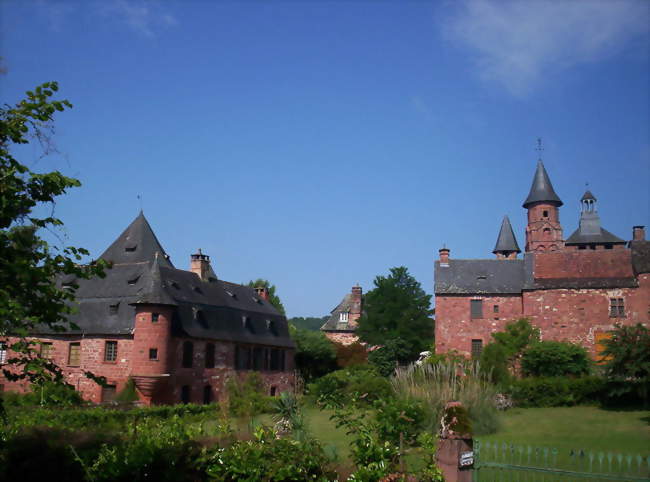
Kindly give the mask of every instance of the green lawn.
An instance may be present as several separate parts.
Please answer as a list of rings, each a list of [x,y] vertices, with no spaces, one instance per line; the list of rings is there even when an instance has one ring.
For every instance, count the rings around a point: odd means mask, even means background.
[[[581,449],[593,451],[609,451],[619,453],[650,455],[650,411],[615,411],[603,410],[596,407],[581,406],[577,407],[535,408],[524,409],[516,408],[503,413],[503,428],[496,434],[479,437],[480,441],[503,441],[520,444],[550,447],[561,449]]]

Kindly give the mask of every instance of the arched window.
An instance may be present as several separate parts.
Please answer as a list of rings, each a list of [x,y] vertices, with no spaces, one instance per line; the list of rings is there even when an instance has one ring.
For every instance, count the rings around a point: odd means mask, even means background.
[[[208,368],[214,368],[215,364],[215,345],[212,343],[207,343],[206,345],[205,358],[205,367]]]
[[[183,342],[183,344],[182,367],[187,368],[191,368],[193,364],[193,343],[189,341]]]

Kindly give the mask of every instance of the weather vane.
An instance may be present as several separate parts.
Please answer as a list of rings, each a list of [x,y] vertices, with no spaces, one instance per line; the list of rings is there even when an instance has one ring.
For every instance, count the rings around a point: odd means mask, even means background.
[[[137,196],[137,198],[139,202],[140,207],[140,211],[143,211],[143,206],[142,197],[139,193]]]
[[[535,150],[539,153],[539,157],[541,160],[541,154],[544,149],[542,146],[542,140],[539,136],[537,139],[537,146]]]

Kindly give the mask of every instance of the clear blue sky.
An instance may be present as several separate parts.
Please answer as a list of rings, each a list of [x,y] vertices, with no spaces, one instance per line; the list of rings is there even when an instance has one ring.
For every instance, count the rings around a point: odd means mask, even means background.
[[[604,228],[627,240],[634,224],[650,225],[649,2],[641,1],[366,1],[243,2],[102,0],[98,1],[5,1],[0,4],[1,54],[8,73],[0,77],[2,102],[15,103],[26,89],[54,79],[75,108],[57,116],[57,144],[62,155],[38,159],[38,149],[21,150],[21,159],[37,170],[59,169],[84,183],[57,202],[56,212],[65,222],[66,243],[86,247],[97,257],[138,214],[141,194],[146,215],[177,268],[188,268],[190,253],[200,247],[211,256],[217,276],[236,283],[263,276],[274,282],[290,316],[322,316],[330,311],[355,282],[370,290],[374,277],[402,264],[432,293],[434,257],[445,242],[454,258],[490,258],[503,214],[509,214],[521,247],[524,241],[525,213],[521,206],[529,190],[536,161],[536,137],[544,139],[543,159],[558,195],[562,198],[561,219],[567,238],[578,225],[579,201],[587,183],[596,196]]]

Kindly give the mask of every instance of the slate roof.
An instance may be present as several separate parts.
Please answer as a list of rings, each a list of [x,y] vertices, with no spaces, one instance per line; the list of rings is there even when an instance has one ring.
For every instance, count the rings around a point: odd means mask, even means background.
[[[175,334],[214,339],[265,344],[275,346],[294,347],[288,332],[287,320],[269,302],[260,298],[252,288],[220,280],[204,281],[195,273],[174,268],[164,252],[144,216],[140,214],[101,257],[115,262],[111,269],[107,269],[105,278],[96,277],[89,280],[75,280],[69,276],[58,280],[61,285],[77,282],[79,286],[76,292],[78,312],[68,318],[81,328],[75,332],[90,335],[125,335],[134,332],[135,308],[137,304],[155,304],[173,306],[175,310],[172,325]],[[51,333],[46,329],[40,329],[36,333]],[[125,249],[135,245],[136,249],[131,251]],[[248,325],[244,323],[244,317],[249,319]]]
[[[626,242],[603,228],[599,228],[600,232],[595,234],[587,234],[581,233],[581,229],[580,227],[566,239],[565,243],[566,245],[589,244],[625,244]]]
[[[536,171],[533,180],[530,191],[528,196],[523,204],[523,208],[527,208],[534,203],[544,201],[553,204],[558,207],[563,205],[563,203],[555,192],[542,161],[538,160]]]
[[[581,199],[581,201],[585,201],[590,200],[597,201],[596,197],[592,194],[590,190],[586,190]]]
[[[355,310],[360,311],[360,307],[355,306],[352,293],[347,293],[343,299],[331,312],[331,314],[327,321],[323,324],[320,330],[324,331],[353,332],[356,330],[356,324],[346,323],[340,323],[340,313],[345,312],[354,312]]]
[[[435,262],[434,274],[435,280],[434,290],[436,295],[451,294],[517,294],[522,292],[528,278],[532,277],[532,269],[525,259],[450,259],[448,266],[441,266],[439,261]]]
[[[521,251],[519,247],[508,216],[506,215],[503,219],[501,227],[493,253],[504,252],[513,252],[520,253]]]

